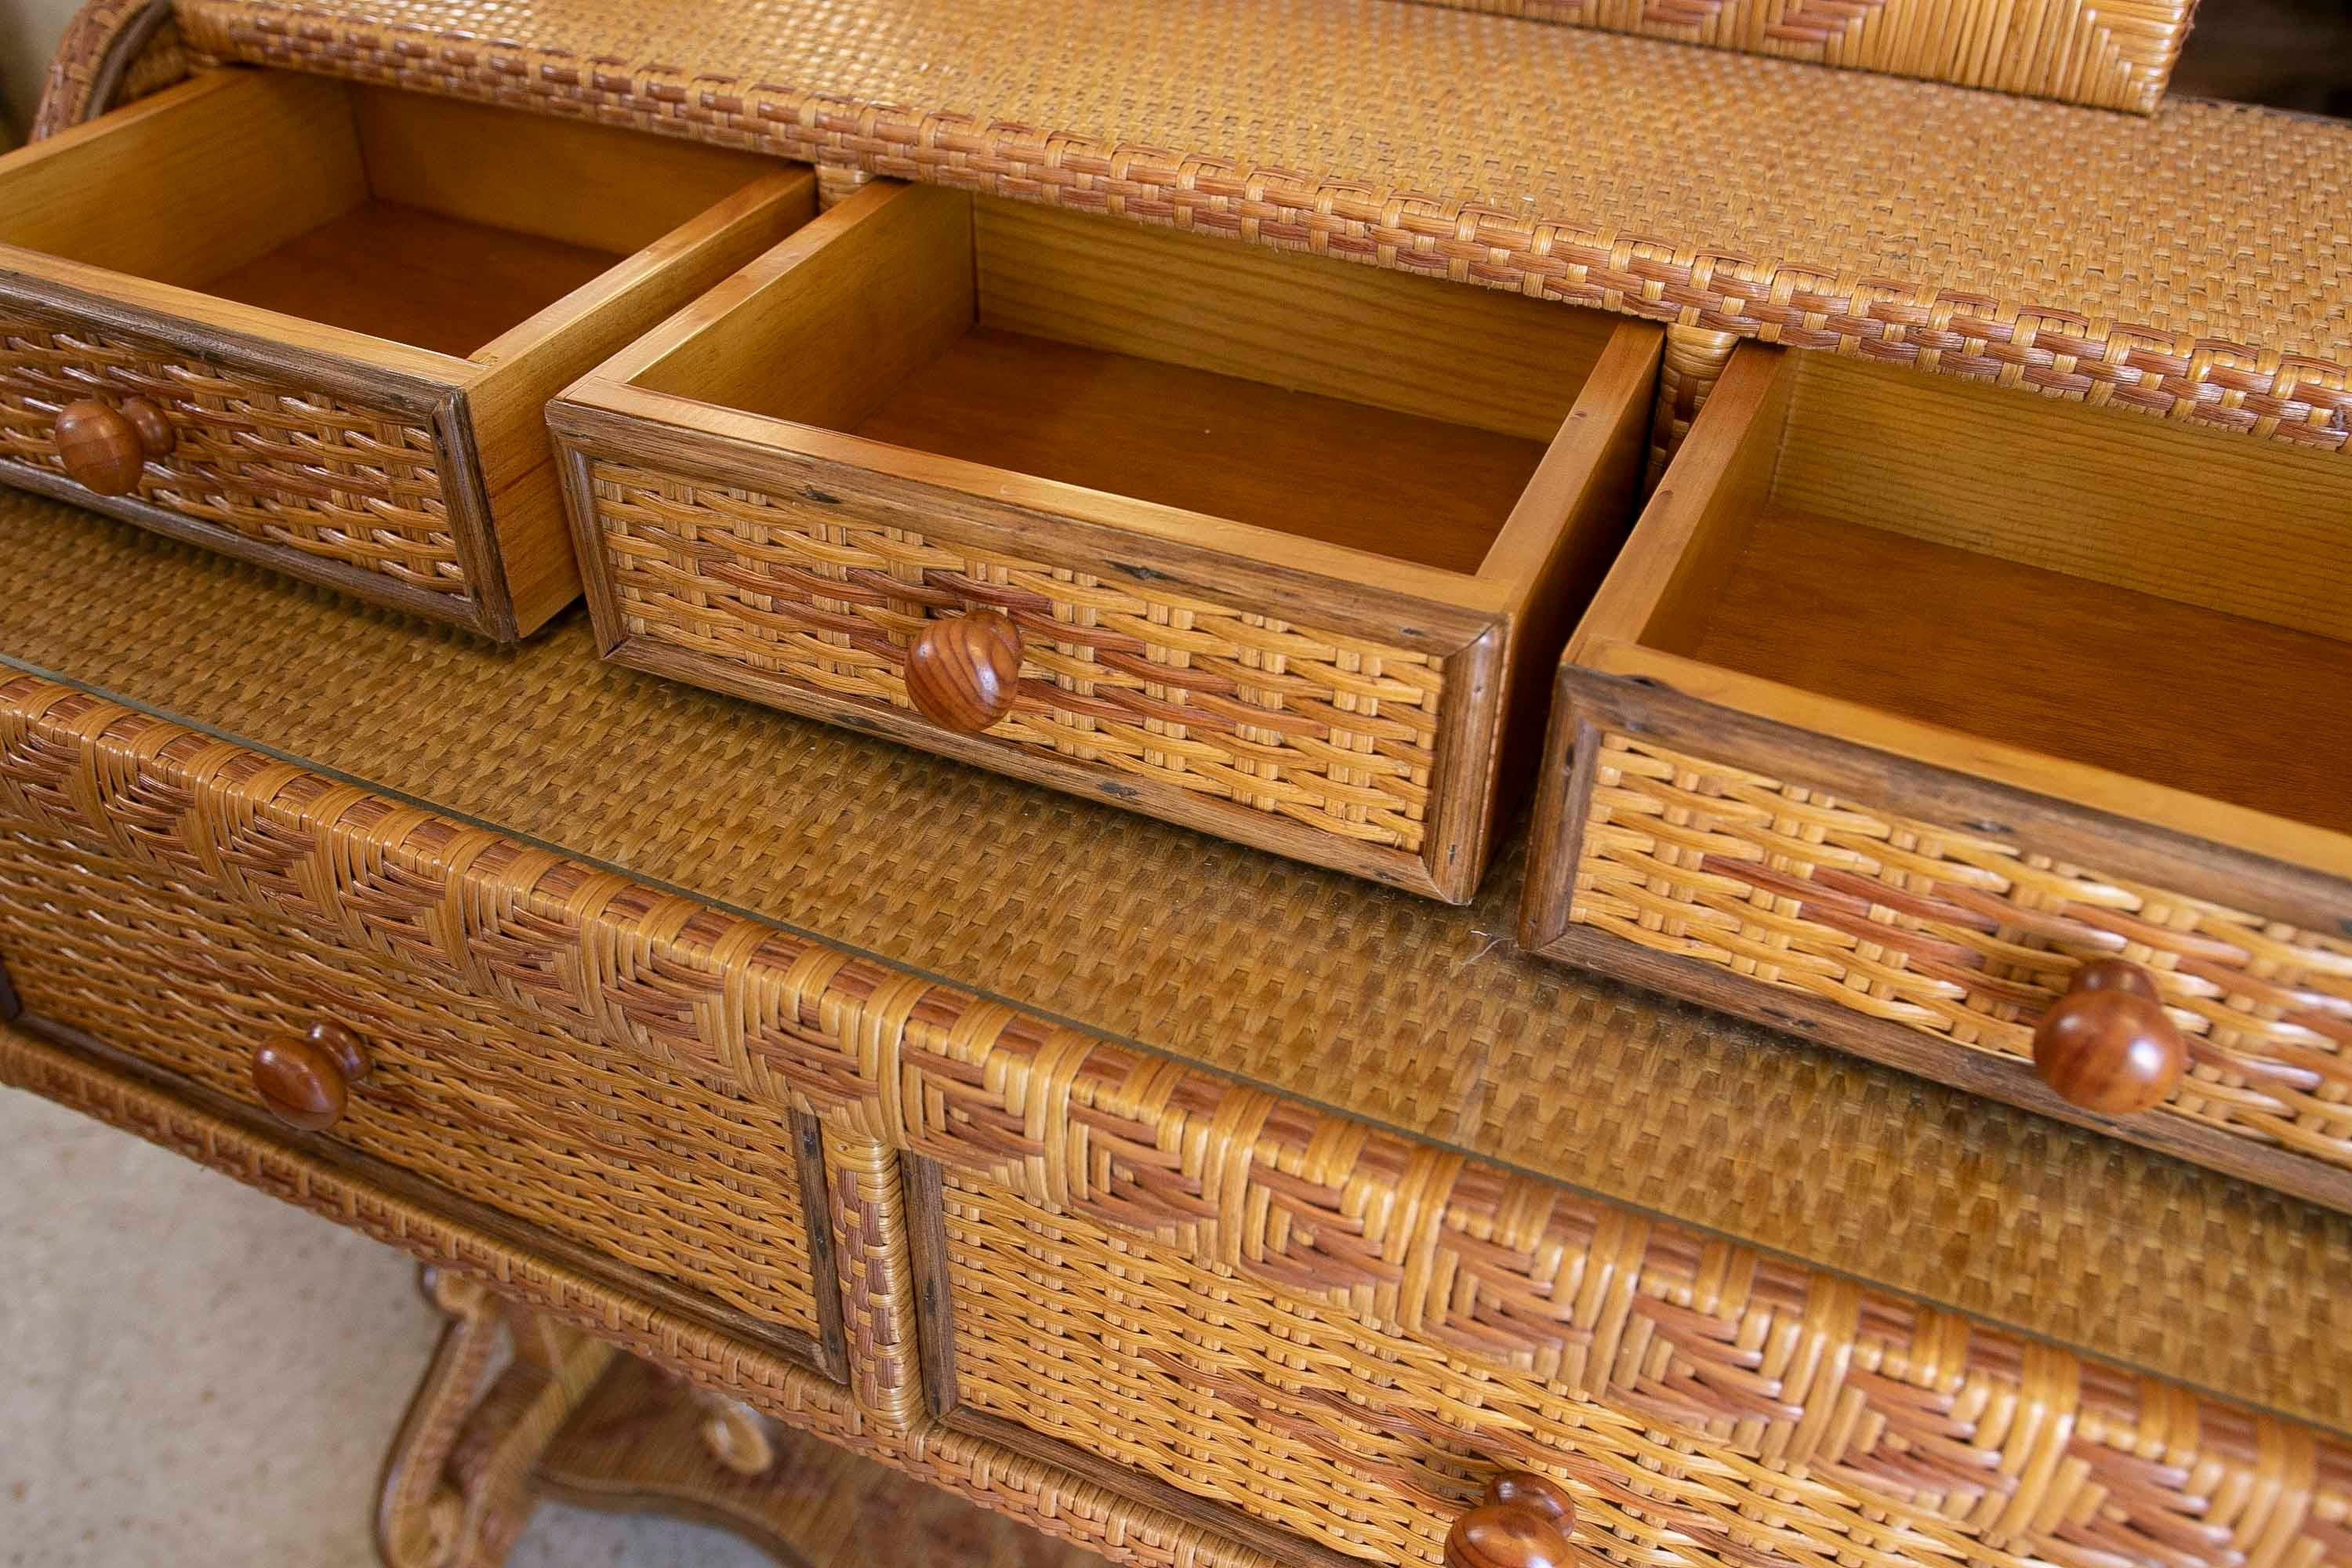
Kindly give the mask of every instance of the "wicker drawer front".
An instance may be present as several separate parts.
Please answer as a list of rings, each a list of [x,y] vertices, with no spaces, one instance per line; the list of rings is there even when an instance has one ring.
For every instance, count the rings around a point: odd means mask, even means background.
[[[1537,302],[929,188],[876,184],[854,195],[569,391],[551,410],[600,639],[613,658],[1440,897],[1466,898],[1483,865],[1513,684],[1538,673],[1626,522],[1658,354],[1652,331]]]
[[[1736,359],[1680,463],[1580,631],[1562,673],[1522,938],[1530,947],[1733,1009],[1964,1087],[2067,1117],[2333,1205],[2352,1209],[2352,472],[2290,452],[2242,466],[2189,433],[2086,411],[2020,408],[1983,394],[1753,351]],[[2089,989],[2115,976],[2146,990],[2151,1007]]]
[[[353,570],[457,606],[470,606],[471,591],[450,521],[431,411],[342,399],[284,378],[206,360],[200,350],[154,335],[110,331],[68,311],[0,300],[0,460],[49,477],[60,495],[79,491],[58,455],[53,431],[59,408],[96,392],[121,399],[142,398],[163,410],[179,432],[172,451],[150,459],[124,499],[267,549]]]
[[[813,211],[814,176],[731,152],[282,74],[215,72],[0,160],[0,480],[89,504],[173,535],[503,638],[529,633],[578,593],[541,413],[546,396]]]
[[[2246,1464],[2271,1440],[2245,1417],[1943,1315],[1812,1276],[1627,1226],[1593,1232],[1586,1264],[1530,1290],[1517,1247],[1442,1225],[1412,1266],[1381,1268],[1402,1215],[1322,1215],[1349,1230],[1335,1247],[1272,1221],[1256,1268],[1205,1261],[1226,1246],[1220,1219],[1151,1237],[1050,1209],[992,1181],[919,1163],[908,1197],[925,1312],[925,1366],[934,1408],[949,1426],[1064,1464],[1291,1563],[1436,1563],[1454,1521],[1498,1469],[1534,1472],[1565,1484],[1577,1504],[1577,1544],[1618,1561],[1659,1564],[1840,1561],[1870,1564],[2162,1562],[2174,1564],[2330,1562],[2348,1544],[2334,1509],[2274,1510],[2257,1487],[2231,1492],[2211,1462]],[[1317,1248],[1357,1263],[1346,1286],[1308,1279],[1287,1255]]]
[[[0,757],[0,958],[16,1005],[37,1028],[71,1030],[222,1100],[257,1107],[254,1049],[331,1020],[355,1035],[372,1063],[331,1130],[296,1137],[413,1173],[437,1192],[520,1222],[522,1248],[602,1258],[625,1286],[719,1307],[713,1316],[837,1370],[838,1284],[810,1225],[822,1212],[823,1180],[814,1120],[750,1099],[719,1080],[666,1070],[605,1039],[605,1019],[556,1005],[567,934],[515,910],[496,936],[478,937],[459,971],[429,942],[404,942],[353,928],[358,910],[430,926],[444,890],[383,867],[382,880],[343,895],[344,919],[297,920],[246,887],[286,876],[300,848],[240,813],[230,795],[206,800],[157,776],[118,781],[156,852],[143,856],[41,804],[58,776],[37,744]],[[215,821],[216,837],[198,854],[174,828],[193,817]]]

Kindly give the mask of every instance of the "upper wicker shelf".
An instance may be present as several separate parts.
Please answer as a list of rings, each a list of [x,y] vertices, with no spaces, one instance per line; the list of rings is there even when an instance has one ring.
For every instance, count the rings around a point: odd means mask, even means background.
[[[1423,0],[1430,3],[1818,63],[2028,94],[2144,113],[2156,109],[2189,28],[2196,0]]]
[[[2336,448],[2352,430],[2352,124],[2203,102],[2171,100],[2144,118],[1389,0],[974,1],[923,6],[882,0],[729,0],[632,5],[612,0],[179,0],[181,28],[197,52],[600,118],[818,162],[1315,249],[1664,321],[1682,328],[1668,370],[1703,379],[1738,336],[1854,354]]]

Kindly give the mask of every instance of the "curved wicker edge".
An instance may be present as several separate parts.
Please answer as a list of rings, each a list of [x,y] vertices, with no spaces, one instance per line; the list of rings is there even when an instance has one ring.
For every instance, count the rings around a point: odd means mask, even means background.
[[[114,106],[171,84],[186,74],[186,62],[180,45],[172,0],[87,0],[70,20],[49,65],[29,133],[31,140],[39,140],[100,115]]]
[[[2352,1562],[2352,1443],[2032,1341],[1193,1069],[976,994],[604,872],[35,677],[0,683],[0,811],[95,833],[164,874],[217,879],[272,919],[321,922],[527,1007],[604,1021],[613,1044],[819,1115],[870,1142],[925,1155],[1113,1230],[1184,1243],[1201,1263],[1335,1305],[1475,1363],[1506,1365],[1581,1390],[1592,1405],[1758,1474],[1802,1476],[1965,1545],[1972,1529],[1922,1502],[1980,1491],[1985,1476],[2068,1475],[2073,1497],[2099,1499],[2095,1552],[2172,1561]],[[2079,1519],[2003,1520],[2003,1549],[2084,1563]]]
[[[1043,127],[807,93],[654,62],[583,56],[388,21],[363,23],[261,0],[182,0],[181,24],[205,54],[522,107],[538,106],[827,165],[1199,229],[1260,243],[1307,244],[1329,255],[1637,316],[1685,328],[1842,353],[2339,451],[2352,437],[2352,366],[1893,279],[1707,252],[1694,237],[1642,239],[1563,220],[1532,220],[1475,205]]]
[[[513,1248],[495,1237],[352,1183],[322,1163],[97,1067],[12,1028],[0,1026],[0,1079],[100,1120],[508,1297],[786,1423],[884,1462],[1112,1559],[1150,1568],[1278,1568],[1269,1558],[992,1443],[927,1422],[905,1429],[870,1417],[845,1391],[795,1363],[740,1340],[729,1339]]]

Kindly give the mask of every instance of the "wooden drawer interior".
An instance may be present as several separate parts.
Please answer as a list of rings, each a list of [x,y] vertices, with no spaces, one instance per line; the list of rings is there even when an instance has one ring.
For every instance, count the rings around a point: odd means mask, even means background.
[[[1950,732],[1957,766],[2076,782],[2081,794],[2101,794],[2084,769],[2146,783],[2234,811],[2173,813],[2185,832],[2254,836],[2296,860],[2352,865],[2352,469],[2331,455],[2218,438],[2170,422],[2136,418],[1815,354],[1744,349],[1681,457],[1574,641],[1573,661],[1660,675],[1667,683],[1869,742],[1877,715]]]
[[[90,128],[60,152],[37,146],[0,163],[0,244],[462,359],[502,360],[532,340],[502,338],[778,164],[745,153],[570,121],[288,73],[235,71]]]
[[[1657,330],[1553,304],[1176,230],[930,187],[873,184],[831,210],[573,386],[551,409],[600,642],[624,662],[838,721],[1445,898],[1466,897],[1482,864],[1509,696],[1539,686],[1572,619],[1628,526],[1654,386]],[[908,648],[935,624],[981,609],[1008,614],[1025,640],[1009,707],[976,728],[937,721],[908,690]]]
[[[929,187],[874,191],[889,216],[827,232],[813,266],[792,256],[753,268],[690,315],[606,369],[634,385],[988,469],[1034,478],[1469,575],[1485,565],[1619,322],[1599,314],[1244,248],[1213,238]]]

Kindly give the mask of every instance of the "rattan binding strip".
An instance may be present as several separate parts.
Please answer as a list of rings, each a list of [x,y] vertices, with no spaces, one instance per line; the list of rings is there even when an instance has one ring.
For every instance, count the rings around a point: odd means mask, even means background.
[[[516,1251],[496,1237],[358,1184],[307,1155],[0,1024],[0,1080],[57,1101],[457,1274],[799,1428],[871,1457],[1055,1535],[1139,1568],[1277,1568],[1265,1556],[986,1441],[929,1424],[904,1430],[873,1419],[838,1384],[750,1342],[723,1336],[560,1267]]]
[[[170,0],[86,0],[69,21],[49,64],[29,132],[29,139],[38,141],[178,81],[189,68]]]
[[[2033,1025],[2086,957],[2118,954],[2150,969],[2191,1046],[2191,1069],[2164,1111],[2341,1166],[2352,1167],[2352,942],[2027,852],[2011,842],[1943,828],[1618,733],[1602,732],[1579,850],[1570,920],[1637,943],[1945,1038],[1957,1047],[2030,1062]]]
[[[1592,37],[1576,58],[1543,41],[1566,31],[1423,10],[1431,26],[1409,26],[1378,5],[1281,0],[1215,9],[1095,0],[1076,11],[998,0],[940,13],[944,37],[858,0],[803,0],[788,27],[760,0],[713,0],[661,16],[594,0],[181,1],[182,26],[206,55],[599,119],[803,160],[1314,251],[1735,336],[1846,354],[2339,450],[2352,433],[2352,347],[2335,303],[2346,284],[2328,212],[2352,165],[2352,133],[2325,123],[2188,104],[2119,133],[2061,107],[1893,81],[1864,96],[1811,79],[1872,80],[1751,60],[1727,73],[1689,69],[1679,48]],[[1222,57],[1223,80],[1180,84],[1181,117],[1160,117],[1097,79],[1163,78],[1174,45]],[[1975,145],[2043,162],[2003,183],[1954,177],[1949,147],[1981,121]],[[2080,226],[2043,222],[2050,203],[2132,217],[2078,247]],[[1444,54],[1430,79],[1383,84],[1400,49]],[[1315,59],[1318,68],[1268,88],[1236,55],[1265,62]],[[1236,127],[1208,145],[1158,141],[1203,125]],[[906,93],[1024,93],[1007,107]],[[1251,157],[1271,139],[1291,161]]]
[[[99,834],[121,853],[188,875],[234,875],[239,899],[401,951],[412,964],[467,976],[520,929],[546,957],[503,978],[515,1005],[602,1023],[610,1042],[686,1072],[724,1077],[751,1096],[814,1110],[866,1138],[985,1178],[1049,1209],[1148,1239],[1183,1237],[1188,1257],[1485,1368],[1553,1384],[1568,1400],[1655,1431],[1669,1468],[1691,1457],[1832,1489],[1856,1510],[1906,1520],[1928,1538],[1964,1542],[1989,1475],[2055,1465],[2065,1482],[2063,1510],[1998,1523],[2020,1549],[2077,1563],[2243,1560],[2258,1568],[2352,1558],[2352,1447],[2302,1425],[2249,1411],[1300,1104],[421,810],[39,678],[0,683],[0,813],[46,829]],[[257,834],[271,847],[259,864],[245,847]]]
[[[1956,5],[1946,0],[1421,0],[1433,4],[1830,65],[2027,94],[2146,113],[2156,109],[2189,31],[2196,0],[2061,0],[2053,5],[2025,0],[1980,0]]]

